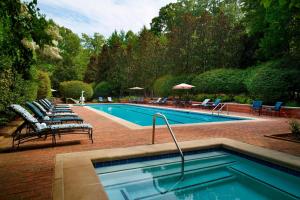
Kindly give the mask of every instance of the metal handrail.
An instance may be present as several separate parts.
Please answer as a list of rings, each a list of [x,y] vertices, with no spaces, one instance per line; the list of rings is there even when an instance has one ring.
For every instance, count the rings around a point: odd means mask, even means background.
[[[216,108],[217,109],[219,105],[221,105],[221,106],[217,111],[218,115],[222,112],[224,107],[226,106],[227,111],[227,115],[229,115],[228,107],[228,103],[227,105],[226,103],[222,104],[221,103],[219,104],[212,109],[212,113],[211,113],[213,116],[214,112],[215,110],[216,112]]]
[[[155,136],[155,129],[156,121],[156,117],[160,117],[160,118],[164,119],[165,122],[170,133],[177,148],[180,154],[181,158],[181,176],[185,175],[184,174],[184,161],[185,161],[183,153],[181,149],[178,144],[177,140],[173,132],[165,115],[164,115],[160,113],[155,113],[153,116],[153,122],[152,139],[152,144],[154,144]]]
[[[220,108],[218,111],[218,116],[220,113],[220,111],[221,113],[223,109],[226,105],[227,112],[227,115],[229,115],[228,104],[224,103]]]
[[[212,110],[212,116],[215,110],[216,110],[219,105],[219,104],[215,106]]]

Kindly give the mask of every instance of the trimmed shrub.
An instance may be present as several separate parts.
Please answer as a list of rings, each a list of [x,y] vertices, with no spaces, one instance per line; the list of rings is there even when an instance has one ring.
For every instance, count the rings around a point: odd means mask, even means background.
[[[60,83],[60,88],[59,90],[62,97],[66,98],[70,98],[79,99],[79,98],[81,95],[81,91],[85,91],[84,96],[87,100],[92,98],[93,94],[93,90],[91,86],[88,84],[81,81],[67,81]]]
[[[192,83],[196,86],[195,89],[198,93],[223,94],[236,94],[240,93],[245,92],[246,89],[244,84],[243,83],[244,78],[245,74],[243,70],[233,69],[215,69],[217,70],[213,70],[202,73],[195,77]]]
[[[43,98],[47,98],[51,97],[51,83],[50,78],[47,72],[39,71],[38,72],[37,79],[38,83],[37,98],[39,99]]]
[[[168,96],[170,95],[172,91],[171,86],[172,88],[172,84],[173,76],[169,75],[168,75],[161,77],[157,79],[154,83],[153,89],[156,96]]]
[[[95,86],[94,91],[94,97],[98,98],[100,96],[104,97],[112,95],[111,94],[112,88],[110,84],[108,82],[104,81],[103,81],[99,83]]]
[[[288,95],[289,84],[293,81],[289,79],[289,72],[285,70],[273,67],[271,61],[270,63],[266,63],[260,66],[255,69],[255,73],[251,73],[245,82],[250,95],[256,99],[260,99],[264,101],[264,103],[268,103],[272,104],[277,101],[287,99]]]

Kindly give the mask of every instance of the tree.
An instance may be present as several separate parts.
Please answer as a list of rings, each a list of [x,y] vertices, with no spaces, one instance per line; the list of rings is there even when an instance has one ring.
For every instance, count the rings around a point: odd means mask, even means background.
[[[88,50],[90,55],[98,55],[101,51],[102,47],[105,43],[105,39],[104,36],[98,33],[94,33],[93,37],[89,37],[88,35],[83,33],[82,36],[81,42],[83,47]]]

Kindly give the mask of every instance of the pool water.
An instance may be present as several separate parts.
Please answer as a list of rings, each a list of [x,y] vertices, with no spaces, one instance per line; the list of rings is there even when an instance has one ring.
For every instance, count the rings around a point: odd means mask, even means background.
[[[141,126],[148,126],[152,125],[152,118],[155,113],[160,112],[166,116],[170,124],[183,124],[202,123],[215,122],[234,121],[245,120],[245,118],[219,116],[215,115],[190,112],[180,111],[172,109],[166,109],[151,107],[130,105],[126,104],[95,104],[93,105],[88,105],[88,106],[97,110],[102,111],[109,114]],[[158,118],[156,122],[157,125],[161,125],[165,124],[162,119]]]
[[[220,200],[281,200],[300,199],[300,177],[283,171],[239,156],[222,150],[185,155],[185,172],[183,177],[181,177],[181,165],[179,156],[145,158],[105,163],[101,163],[95,164],[95,169],[98,176],[108,195],[110,200],[132,200],[144,199],[146,200],[172,199]]]

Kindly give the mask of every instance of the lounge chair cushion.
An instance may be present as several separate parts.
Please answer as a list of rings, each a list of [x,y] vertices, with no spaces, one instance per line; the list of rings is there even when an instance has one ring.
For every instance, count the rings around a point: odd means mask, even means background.
[[[52,125],[48,126],[51,127],[49,128],[53,130],[62,129],[67,129],[80,128],[84,128],[91,129],[93,128],[92,125],[88,124],[60,124],[56,125]]]
[[[9,105],[12,106],[10,107],[17,111],[27,120],[32,123],[38,123],[38,120],[31,115],[28,111],[21,106],[16,104]]]
[[[35,123],[36,130],[37,132],[41,132],[49,128],[46,124],[47,123]]]
[[[42,119],[45,121],[49,121],[50,119],[50,117],[48,116],[46,116]]]

